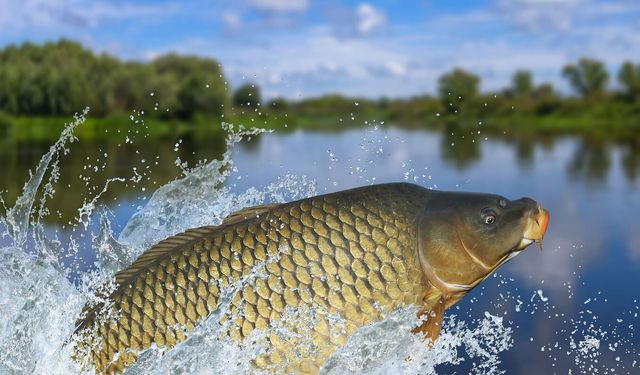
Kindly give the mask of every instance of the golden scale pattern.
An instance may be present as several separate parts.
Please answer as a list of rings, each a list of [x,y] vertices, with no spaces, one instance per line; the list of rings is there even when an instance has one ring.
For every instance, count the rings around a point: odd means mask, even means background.
[[[393,184],[310,198],[277,206],[267,213],[227,227],[204,227],[189,232],[195,239],[190,245],[172,253],[135,277],[129,286],[121,286],[112,296],[113,306],[119,313],[119,319],[111,319],[96,329],[102,343],[90,353],[97,370],[108,373],[120,372],[136,359],[135,351],[145,349],[153,343],[169,348],[186,338],[186,333],[218,306],[219,289],[245,276],[254,265],[280,253],[278,262],[266,262],[267,278],[256,278],[252,285],[247,285],[233,298],[231,310],[236,327],[229,332],[232,338],[240,340],[257,328],[264,330],[280,319],[286,306],[314,308],[322,314],[338,314],[344,319],[346,335],[334,335],[328,319],[318,319],[309,337],[319,350],[312,358],[292,358],[294,341],[284,340],[275,333],[269,335],[271,353],[256,359],[256,366],[266,368],[285,362],[287,372],[315,372],[330,353],[346,342],[346,337],[362,326],[378,320],[382,311],[389,311],[403,304],[419,303],[424,287],[416,251],[416,215],[425,202],[424,192],[406,184]]]

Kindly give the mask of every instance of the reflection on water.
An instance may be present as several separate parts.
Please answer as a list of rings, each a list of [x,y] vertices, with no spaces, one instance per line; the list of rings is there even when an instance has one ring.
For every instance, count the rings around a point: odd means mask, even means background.
[[[516,157],[519,164],[522,168],[531,168],[533,160],[535,148],[533,142],[529,141],[525,139],[520,139],[515,141],[516,153]]]
[[[568,175],[574,179],[581,179],[590,182],[601,182],[605,180],[611,167],[611,151],[609,145],[602,141],[597,139],[582,139],[579,143],[575,150],[572,158],[568,165]]]
[[[621,164],[625,173],[626,178],[630,181],[636,181],[640,174],[640,141],[636,140],[627,142],[627,143],[623,149],[623,153],[621,161]]]
[[[446,161],[456,168],[461,169],[467,168],[481,157],[480,142],[480,135],[475,131],[469,132],[468,130],[464,132],[458,130],[453,126],[449,126],[445,131],[443,138],[442,136],[441,151],[442,159]]]
[[[96,194],[96,189],[102,188],[108,178],[116,176],[126,178],[126,182],[110,184],[109,188],[102,197],[103,201],[139,200],[147,196],[141,192],[152,192],[160,186],[180,176],[181,170],[173,165],[177,157],[193,167],[202,159],[212,160],[221,156],[225,148],[224,138],[199,138],[193,134],[174,139],[155,139],[149,142],[140,135],[138,140],[132,136],[110,141],[83,141],[68,145],[72,153],[61,160],[60,177],[55,189],[64,191],[65,198],[50,202],[50,209],[65,221],[74,218],[77,214],[77,210],[87,198]],[[51,142],[15,143],[0,140],[0,191],[5,202],[14,202],[29,177],[29,172],[49,149]]]
[[[634,373],[638,353],[632,349],[640,344],[640,337],[635,334],[640,294],[636,288],[640,275],[640,240],[637,222],[640,192],[636,184],[640,170],[640,145],[632,142],[616,144],[572,137],[523,139],[481,133],[449,127],[443,134],[393,128],[367,128],[334,133],[296,132],[285,134],[265,134],[233,147],[234,174],[225,183],[229,191],[240,193],[254,187],[260,189],[288,173],[307,176],[316,181],[318,192],[329,192],[371,183],[408,181],[439,189],[493,192],[512,198],[532,196],[551,211],[551,222],[542,254],[533,247],[500,269],[499,276],[490,278],[450,312],[467,319],[483,318],[483,313],[503,317],[505,325],[512,328],[513,349],[500,353],[501,367],[508,373],[528,374],[582,372]],[[96,143],[81,142],[70,145],[71,154],[60,162],[61,175],[56,185],[63,193],[64,199],[53,200],[51,208],[72,216],[86,199],[96,194],[85,186],[104,186],[101,182],[113,177],[126,177],[126,182],[111,185],[101,201],[109,206],[115,224],[123,225],[157,187],[179,176],[182,170],[173,163],[178,157],[189,166],[195,166],[199,160],[217,158],[224,150],[224,140],[193,136],[180,139],[144,140]],[[0,190],[6,190],[5,201],[12,202],[27,177],[27,170],[34,167],[50,145],[5,143],[0,150]],[[471,363],[439,368],[443,373],[467,373]],[[48,231],[58,230],[59,220],[52,214]],[[83,238],[79,248],[91,246],[92,238]]]
[[[223,137],[201,136],[188,134],[181,137],[144,140],[141,148],[139,140],[83,141],[73,148],[73,156],[63,160],[62,173],[59,184],[71,193],[66,201],[57,202],[56,211],[67,214],[69,209],[78,207],[84,194],[83,185],[74,183],[77,179],[92,179],[95,185],[111,176],[127,176],[132,174],[132,166],[144,161],[145,175],[153,175],[150,179],[141,179],[136,183],[116,184],[109,189],[105,198],[112,199],[133,199],[139,196],[140,188],[149,191],[180,176],[180,170],[173,167],[176,158],[193,166],[204,160],[210,160],[220,157],[224,151],[224,141]],[[486,147],[497,142],[510,145],[512,152],[509,158],[516,161],[522,172],[533,167],[536,152],[553,150],[558,139],[551,137],[522,137],[512,138],[506,135],[490,135],[451,125],[441,134],[417,131],[411,133],[431,140],[440,139],[437,146],[440,151],[437,156],[448,167],[461,171],[471,168],[485,157],[490,157],[492,146]],[[600,184],[606,182],[613,164],[618,162],[628,182],[635,183],[640,177],[640,141],[634,140],[618,143],[592,138],[568,138],[572,141],[564,147],[571,150],[572,156],[565,161],[567,178],[587,184]],[[28,142],[16,143],[4,139],[0,144],[0,190],[4,199],[10,202],[15,200],[28,176],[25,172],[33,167],[50,146],[50,142]],[[259,135],[242,143],[239,147],[246,153],[256,153],[261,146]],[[333,132],[329,133],[313,133],[316,138],[340,139],[348,133]],[[281,137],[297,137],[290,134]],[[337,149],[327,145],[327,149]],[[141,173],[138,167],[135,173]]]

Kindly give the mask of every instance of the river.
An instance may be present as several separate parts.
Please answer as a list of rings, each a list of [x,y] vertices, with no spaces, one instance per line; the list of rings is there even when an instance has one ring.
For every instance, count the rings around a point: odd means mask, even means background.
[[[551,221],[541,252],[535,244],[500,269],[452,309],[440,344],[430,354],[404,332],[403,320],[412,314],[403,310],[356,336],[327,363],[326,373],[360,372],[375,373],[407,372],[540,374],[567,373],[631,374],[640,372],[639,334],[640,225],[637,216],[640,211],[640,158],[625,145],[609,144],[571,136],[526,140],[482,133],[482,129],[453,134],[370,124],[361,128],[334,132],[262,133],[228,141],[203,139],[194,136],[153,142],[134,130],[115,141],[98,144],[80,140],[64,143],[44,166],[43,181],[20,193],[23,182],[29,179],[28,167],[37,179],[37,161],[48,151],[49,145],[13,145],[15,151],[2,153],[4,204],[8,208],[33,201],[30,220],[16,208],[0,215],[0,228],[6,232],[0,241],[0,316],[0,372],[17,374],[77,371],[64,344],[73,327],[74,317],[88,297],[88,287],[110,276],[156,240],[188,227],[219,222],[225,214],[249,204],[275,200],[286,200],[374,183],[406,181],[441,190],[493,192],[510,198],[533,197],[551,212]],[[162,357],[153,353],[133,371],[217,373],[242,372],[246,365],[240,358],[252,348],[193,340]],[[228,358],[223,362],[202,360],[202,353],[209,353],[209,358]],[[179,367],[188,359],[193,367]],[[94,281],[85,280],[92,271]],[[414,363],[405,363],[408,355]]]

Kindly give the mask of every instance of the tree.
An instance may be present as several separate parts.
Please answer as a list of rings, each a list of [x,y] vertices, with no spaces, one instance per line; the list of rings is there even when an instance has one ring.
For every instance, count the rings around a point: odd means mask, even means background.
[[[190,118],[197,113],[205,113],[215,115],[221,115],[227,100],[226,83],[218,62],[211,59],[192,56],[180,56],[173,54],[169,54],[154,60],[153,64],[158,75],[156,83],[160,89],[159,93],[164,96],[168,95],[167,102],[176,104],[174,110],[179,117]]]
[[[441,99],[448,110],[454,112],[461,108],[464,104],[478,95],[479,91],[480,80],[478,76],[467,72],[459,68],[457,68],[450,72],[440,77],[438,83],[438,89]]]
[[[512,88],[514,93],[519,96],[528,96],[532,93],[533,89],[532,75],[531,72],[524,70],[519,70],[514,73],[513,78]]]
[[[551,113],[556,110],[560,107],[562,103],[560,99],[556,93],[551,83],[544,83],[537,87],[533,90],[532,95],[535,104],[536,112],[540,115],[545,115]]]
[[[623,85],[625,89],[627,95],[631,98],[636,98],[640,97],[640,64],[634,66],[630,61],[626,61],[622,66],[619,72],[618,79],[619,83]]]
[[[260,90],[258,86],[252,83],[248,83],[241,86],[237,89],[233,95],[233,104],[240,107],[244,107],[255,108],[260,104],[261,100],[261,95]]]
[[[0,50],[0,109],[11,115],[21,114],[38,115],[70,115],[90,105],[93,114],[102,115],[142,110],[162,116],[179,116],[188,118],[197,112],[217,115],[222,113],[224,106],[229,99],[225,80],[220,66],[215,60],[191,56],[166,55],[150,63],[124,62],[104,54],[98,56],[78,43],[64,40],[40,45],[27,43],[17,46],[8,46]],[[151,112],[151,108],[159,107],[170,111]]]
[[[601,62],[596,60],[585,58],[581,58],[577,64],[578,65],[570,64],[565,66],[562,72],[563,76],[568,79],[569,82],[574,89],[584,97],[590,97],[602,93],[606,87],[609,77],[604,64]]]
[[[280,110],[284,110],[288,109],[289,105],[285,98],[281,97],[276,97],[270,101],[267,107],[272,110],[276,110],[276,111]]]

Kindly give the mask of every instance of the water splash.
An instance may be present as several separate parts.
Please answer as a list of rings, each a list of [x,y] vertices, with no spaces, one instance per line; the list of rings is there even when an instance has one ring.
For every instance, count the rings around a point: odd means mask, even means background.
[[[500,362],[499,354],[512,346],[511,329],[504,325],[503,318],[485,312],[485,317],[468,324],[453,315],[448,316],[444,324],[440,338],[431,346],[422,337],[409,333],[418,323],[415,306],[392,312],[382,321],[356,331],[349,339],[346,345],[336,351],[325,363],[320,374],[342,374],[348,372],[366,374],[436,374],[438,366],[445,364],[459,364],[467,358],[474,361],[473,374],[497,374],[504,373],[497,367]]]

